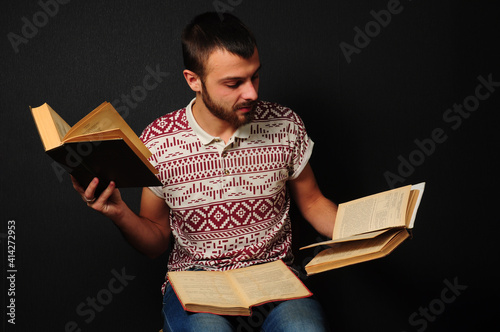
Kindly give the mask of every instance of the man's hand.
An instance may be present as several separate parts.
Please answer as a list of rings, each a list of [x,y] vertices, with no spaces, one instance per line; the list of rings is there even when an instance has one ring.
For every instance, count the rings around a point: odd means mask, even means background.
[[[74,177],[71,177],[74,189],[80,194],[84,202],[93,209],[100,212],[107,217],[111,219],[130,243],[141,252],[152,258],[157,257],[168,249],[171,231],[169,221],[169,209],[164,200],[158,197],[148,188],[143,188],[143,193],[141,199],[141,213],[138,215],[131,210],[122,199],[119,191],[112,180],[108,186],[98,197],[95,197],[95,192],[99,182],[98,178],[94,178],[85,190]]]
[[[298,207],[301,213],[310,224],[322,235],[331,239],[333,233],[333,229],[337,213],[337,205],[325,197],[321,192],[311,167],[308,163],[303,171],[296,179],[289,181],[291,192]]]
[[[99,178],[94,178],[86,189],[83,188],[73,176],[71,176],[74,189],[80,194],[84,202],[86,202],[88,206],[95,210],[112,219],[118,219],[123,212],[123,209],[125,204],[121,198],[121,194],[112,180],[107,188],[101,193],[99,197],[95,197],[95,192],[99,182]]]

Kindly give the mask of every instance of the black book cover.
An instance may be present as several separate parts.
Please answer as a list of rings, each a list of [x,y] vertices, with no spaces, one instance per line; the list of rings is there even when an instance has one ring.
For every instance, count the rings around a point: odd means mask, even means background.
[[[117,188],[136,187],[161,186],[162,184],[156,176],[133,150],[121,139],[67,143],[65,143],[61,146],[51,150],[46,153],[57,162],[69,173],[74,176],[85,189],[95,176],[99,178],[99,185],[96,191],[100,193],[107,187],[110,181],[114,181]]]

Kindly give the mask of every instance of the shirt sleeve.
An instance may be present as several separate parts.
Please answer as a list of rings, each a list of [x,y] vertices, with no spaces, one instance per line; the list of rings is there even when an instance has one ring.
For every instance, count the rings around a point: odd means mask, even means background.
[[[293,123],[294,124],[290,126],[291,130],[289,134],[291,138],[292,150],[292,155],[289,176],[290,180],[296,179],[301,173],[307,164],[312,154],[314,143],[308,135],[304,124],[302,120],[298,115],[294,114]]]
[[[156,149],[155,148],[155,140],[153,139],[147,139],[147,135],[148,129],[153,125],[149,125],[141,134],[141,136],[139,137],[144,144],[150,151],[152,155],[148,160],[156,169],[157,163],[157,162],[155,154]],[[166,197],[165,196],[163,192],[163,186],[154,186],[150,187],[147,187],[158,197],[163,199]]]
[[[160,198],[165,199],[165,197],[163,191],[163,187],[161,186],[155,186],[153,187],[148,187],[156,196]]]

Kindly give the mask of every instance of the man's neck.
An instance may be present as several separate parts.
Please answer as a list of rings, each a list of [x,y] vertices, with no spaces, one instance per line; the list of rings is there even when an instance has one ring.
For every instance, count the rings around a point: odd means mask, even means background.
[[[206,132],[210,135],[214,137],[218,137],[222,139],[226,144],[237,129],[232,126],[226,121],[222,120],[215,116],[208,110],[201,97],[197,97],[192,107],[193,116],[198,125]]]

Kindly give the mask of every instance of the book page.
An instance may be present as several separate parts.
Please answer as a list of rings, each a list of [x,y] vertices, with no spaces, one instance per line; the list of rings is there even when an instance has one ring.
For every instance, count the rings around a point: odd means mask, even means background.
[[[412,208],[407,212],[407,227],[411,229],[414,227],[414,223],[416,218],[417,211],[419,207],[424,191],[426,182],[424,182],[411,186],[412,192],[416,193],[414,198],[412,198],[416,201],[412,204]]]
[[[110,129],[119,128],[121,120],[117,119],[122,117],[116,112],[116,114],[107,106],[108,102],[104,102],[83,118],[75,124],[72,128],[66,135],[65,139],[77,136],[104,131]]]
[[[30,108],[43,143],[46,151],[56,147],[60,145],[63,138],[65,134],[69,131],[71,127],[46,103],[36,108]]]
[[[346,259],[371,253],[381,251],[384,246],[389,242],[394,235],[391,231],[385,234],[370,240],[351,242],[339,244],[336,245],[319,253],[309,264],[313,265],[320,264],[331,261],[336,261]]]
[[[405,226],[406,207],[408,203],[411,185],[407,186],[372,195],[345,203],[340,204],[338,210],[337,217],[332,238],[334,240],[352,236],[358,234],[369,232],[390,227]]]
[[[256,265],[249,267],[228,271],[234,282],[241,289],[242,295],[246,297],[249,305],[254,305],[270,301],[306,297],[312,294],[302,283],[292,271],[280,260],[274,262]]]
[[[389,231],[386,229],[382,229],[384,230],[380,230],[369,232],[364,233],[339,239],[333,240],[329,240],[316,243],[302,247],[299,250],[307,249],[313,247],[324,245],[331,245],[337,243],[345,242],[356,241],[373,238],[383,233]]]
[[[55,125],[61,141],[63,138],[66,134],[71,128],[52,108],[48,105],[47,106],[50,111],[51,116],[53,121]]]
[[[143,144],[135,133],[110,103],[104,102],[72,127],[72,129],[65,134],[64,141],[73,138],[73,142],[77,136],[84,136],[89,134],[102,132],[117,128],[121,130],[141,153],[148,158],[151,154],[149,150]],[[94,139],[99,141],[99,135]]]
[[[331,248],[325,249],[313,258],[305,267],[308,275],[310,275],[337,268],[367,261],[385,256],[391,252],[403,242],[409,235],[407,231],[403,229],[392,229],[375,238],[356,242],[350,242],[338,244]]]
[[[224,307],[246,306],[224,274],[224,272],[218,271],[176,271],[168,273],[168,277],[171,282],[176,294],[184,304],[197,304]]]

